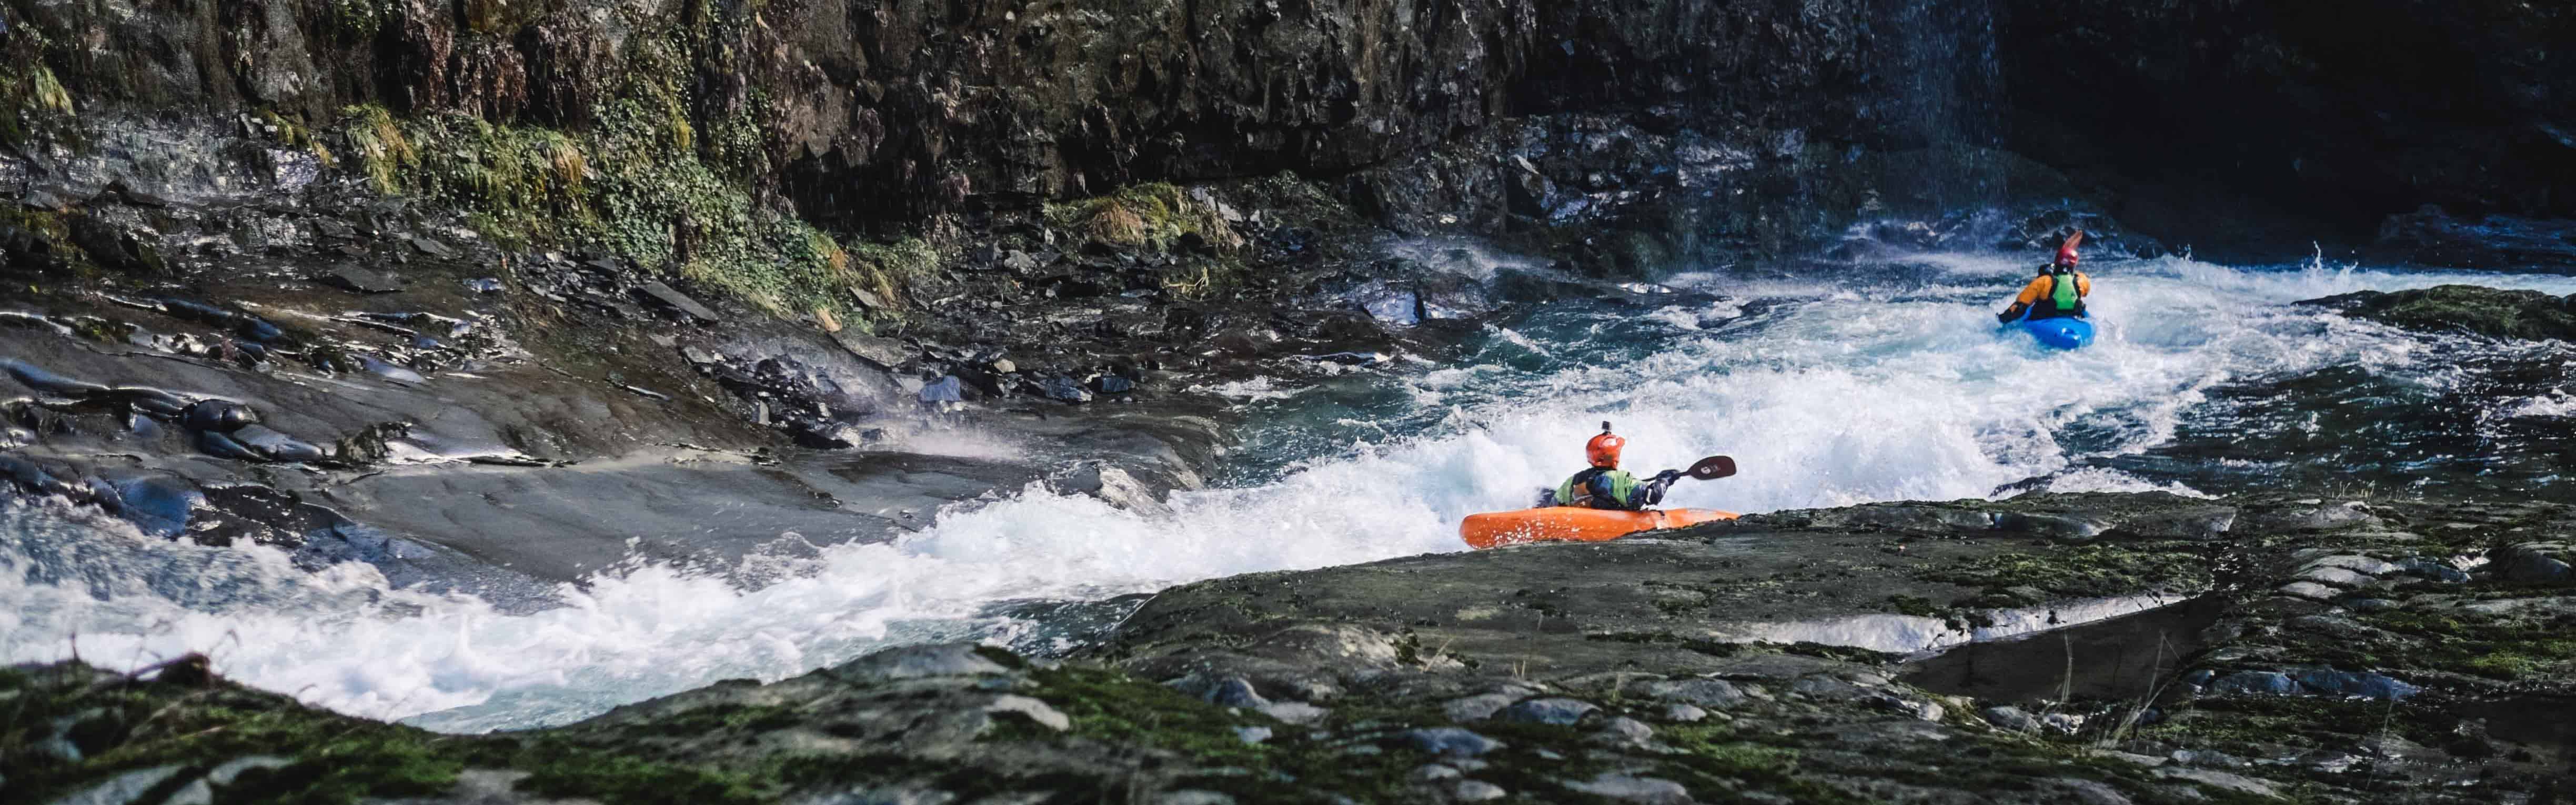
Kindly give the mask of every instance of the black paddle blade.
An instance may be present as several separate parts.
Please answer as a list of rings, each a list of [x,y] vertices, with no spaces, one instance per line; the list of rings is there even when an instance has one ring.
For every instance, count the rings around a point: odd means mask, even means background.
[[[1737,473],[1736,464],[1730,456],[1718,455],[1702,459],[1691,466],[1686,472],[1688,476],[1701,480],[1713,480],[1731,476]]]

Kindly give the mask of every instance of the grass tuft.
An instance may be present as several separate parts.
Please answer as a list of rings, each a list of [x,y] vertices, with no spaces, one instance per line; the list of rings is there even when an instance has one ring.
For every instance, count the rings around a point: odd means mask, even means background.
[[[72,117],[75,113],[72,97],[51,71],[42,65],[36,65],[31,72],[31,92],[28,99],[37,109]]]
[[[1238,249],[1245,243],[1214,205],[1201,202],[1173,184],[1159,183],[1135,184],[1104,195],[1048,206],[1045,213],[1051,225],[1080,232],[1097,242],[1124,247],[1146,247],[1166,250],[1193,233],[1222,253]]]

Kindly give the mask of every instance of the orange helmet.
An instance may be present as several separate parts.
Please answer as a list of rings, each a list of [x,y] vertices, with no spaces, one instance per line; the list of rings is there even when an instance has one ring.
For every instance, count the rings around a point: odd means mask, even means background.
[[[1591,438],[1587,443],[1585,449],[1587,459],[1592,466],[1604,468],[1616,468],[1619,462],[1621,450],[1625,443],[1625,439],[1612,433],[1610,423],[1604,421],[1602,433]]]
[[[2079,229],[2073,232],[2062,244],[2055,258],[2054,265],[2070,268],[2077,267],[2080,259],[2076,249],[2085,237],[2085,233]]]

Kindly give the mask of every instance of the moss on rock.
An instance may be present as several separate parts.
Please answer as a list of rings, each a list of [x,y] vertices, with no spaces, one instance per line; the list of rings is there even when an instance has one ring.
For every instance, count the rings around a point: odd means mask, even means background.
[[[2341,307],[2347,315],[2418,331],[2466,331],[2499,338],[2576,340],[2576,297],[2559,297],[2535,291],[2498,289],[2456,284],[2389,292],[2364,292],[2310,301],[2315,304]]]
[[[1982,588],[1989,595],[2003,596],[2003,600],[1977,603],[1981,606],[2039,603],[2016,589],[2031,590],[2054,596],[2103,597],[2153,591],[2192,593],[2210,589],[2216,582],[2200,543],[2169,542],[2110,545],[2048,545],[1994,555],[1970,558],[1917,570],[1916,578]]]
[[[936,252],[916,240],[878,251],[863,270],[833,238],[792,213],[763,206],[742,183],[725,177],[698,157],[695,134],[674,90],[640,79],[631,92],[596,109],[588,132],[499,124],[455,112],[400,118],[378,105],[345,109],[337,129],[354,169],[370,179],[380,192],[419,197],[458,211],[485,238],[510,249],[545,243],[597,248],[714,287],[775,315],[818,310],[865,326],[848,289],[865,288],[891,300],[906,277],[937,266]]]
[[[1175,185],[1157,182],[1126,186],[1110,193],[1069,202],[1048,205],[1044,214],[1051,225],[1082,233],[1093,241],[1118,246],[1170,249],[1192,234],[1220,253],[1241,247],[1244,242],[1216,206],[1194,197]]]

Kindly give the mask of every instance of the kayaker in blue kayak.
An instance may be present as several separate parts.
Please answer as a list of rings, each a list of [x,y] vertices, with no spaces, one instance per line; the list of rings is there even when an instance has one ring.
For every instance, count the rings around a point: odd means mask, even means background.
[[[1642,482],[1631,474],[1617,468],[1625,439],[1612,433],[1611,423],[1604,421],[1601,432],[1586,443],[1586,455],[1591,467],[1574,475],[1557,489],[1544,491],[1541,496],[1540,506],[1573,506],[1599,509],[1635,511],[1660,503],[1667,488],[1685,473],[1678,470],[1668,470]]]
[[[2085,233],[2078,229],[2062,245],[2053,262],[2041,268],[2038,276],[2025,285],[2012,305],[1998,316],[1999,321],[2007,324],[2024,318],[2025,312],[2030,320],[2071,317],[2083,318],[2086,314],[2083,299],[2089,295],[2090,288],[2089,277],[2076,270],[2079,260],[2076,250]]]

